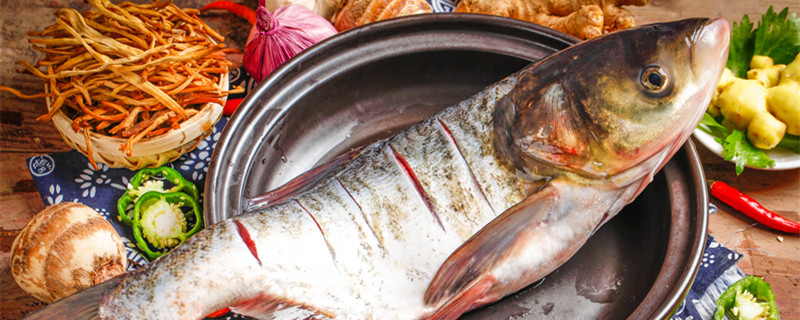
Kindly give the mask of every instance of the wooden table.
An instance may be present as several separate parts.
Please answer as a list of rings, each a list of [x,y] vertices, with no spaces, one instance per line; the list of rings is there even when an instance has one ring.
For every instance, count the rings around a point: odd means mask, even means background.
[[[34,121],[38,116],[47,112],[43,99],[24,100],[6,93],[0,93],[0,209],[0,315],[0,319],[17,319],[45,305],[23,292],[14,281],[9,271],[10,249],[15,233],[37,212],[45,207],[28,172],[25,159],[31,156],[69,150],[51,123]],[[800,319],[800,236],[778,233],[756,224],[749,218],[714,199],[711,201],[721,209],[710,217],[709,232],[722,244],[744,255],[738,264],[745,273],[764,277],[774,288],[783,319]],[[57,7],[72,6],[86,6],[79,0],[37,1],[0,0],[0,67],[0,84],[16,88],[26,93],[37,93],[43,88],[39,80],[29,75],[16,73],[15,60],[35,61],[37,57],[27,42],[26,31],[39,30],[54,22],[53,12]],[[724,181],[750,195],[772,210],[793,220],[800,221],[800,169],[781,171],[766,171],[747,169],[741,176],[736,176],[732,164],[725,162],[701,146],[697,147],[707,178]],[[737,22],[746,13],[755,21],[771,4],[780,9],[789,5],[791,11],[800,13],[800,2],[793,0],[754,1],[749,0],[652,0],[648,7],[632,8],[640,24],[699,16],[720,17]],[[229,47],[242,48],[249,26],[238,18],[216,15],[205,20],[227,37],[226,43]],[[176,1],[180,6],[197,8],[209,1],[194,0]],[[255,7],[256,0],[246,0],[245,4]]]

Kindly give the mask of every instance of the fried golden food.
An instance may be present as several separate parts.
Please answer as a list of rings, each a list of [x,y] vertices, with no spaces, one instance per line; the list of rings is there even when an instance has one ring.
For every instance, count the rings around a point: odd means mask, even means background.
[[[57,22],[40,32],[29,32],[34,50],[44,53],[44,57],[34,65],[24,61],[18,61],[27,71],[43,80],[48,91],[43,94],[26,95],[6,86],[0,88],[24,98],[47,97],[51,103],[49,112],[36,120],[49,121],[60,111],[72,119],[75,132],[83,132],[87,139],[90,131],[109,136],[128,139],[119,149],[130,156],[133,144],[145,138],[164,133],[180,126],[181,122],[198,113],[206,102],[222,103],[226,95],[233,92],[242,92],[242,87],[229,91],[220,87],[220,78],[226,74],[231,63],[226,60],[223,37],[198,18],[199,10],[180,9],[169,1],[157,1],[142,5],[127,3],[116,5],[107,0],[88,0],[94,9],[81,13],[69,8],[56,10]],[[90,152],[90,161],[95,164]]]

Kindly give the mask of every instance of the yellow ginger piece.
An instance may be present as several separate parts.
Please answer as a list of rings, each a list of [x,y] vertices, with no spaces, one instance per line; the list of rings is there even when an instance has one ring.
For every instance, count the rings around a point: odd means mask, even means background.
[[[768,109],[777,119],[786,124],[786,132],[793,135],[800,135],[800,83],[788,81],[767,90],[767,99]]]
[[[756,115],[747,127],[747,138],[755,147],[766,150],[774,148],[783,138],[786,132],[786,124],[778,120],[770,112],[764,112]]]
[[[760,84],[766,88],[769,88],[777,85],[780,77],[780,72],[787,66],[783,65],[776,65],[771,67],[762,69],[752,69],[747,72],[747,78],[751,80],[757,80]]]
[[[767,102],[766,104],[767,89],[755,80],[749,80],[737,78],[721,92],[718,97],[717,104],[723,116],[735,126],[741,128],[747,128],[751,120],[758,114],[763,112],[767,112]]]
[[[726,118],[721,122],[725,127],[745,132],[749,141],[755,146],[762,149],[772,149],[782,140],[785,134],[800,135],[800,53],[789,65],[775,64],[773,60],[766,56],[753,56],[750,63],[750,69],[747,73],[748,79],[741,79],[734,76],[730,70],[725,69],[719,80],[716,90],[707,111],[715,117],[721,114]]]
[[[786,65],[781,64],[777,65],[773,65],[768,67],[755,69],[750,69],[746,74],[748,79],[755,80],[761,83],[764,87],[769,88],[778,85],[781,73],[781,71],[785,69]]]
[[[774,66],[774,62],[773,59],[768,56],[756,55],[754,55],[751,59],[751,61],[749,65],[749,69],[761,69],[768,68]]]
[[[777,119],[785,123],[787,127],[786,132],[793,135],[800,135],[800,54],[798,54],[795,59],[782,70],[780,80],[778,85],[769,89],[767,95],[767,103],[769,112],[773,114]]]
[[[717,106],[719,95],[722,91],[736,79],[731,70],[727,68],[725,68],[722,73],[719,80],[715,91],[712,96],[708,109],[708,111],[712,116],[716,117],[720,115],[720,111],[718,105]]]
[[[798,53],[794,60],[785,67],[781,72],[781,78],[779,84],[783,84],[789,82],[800,83],[800,53]]]
[[[769,88],[778,85],[781,75],[781,73],[787,66],[782,64],[775,65],[773,59],[767,56],[754,55],[750,63],[750,70],[747,71],[746,75],[748,79],[760,82],[764,87]]]

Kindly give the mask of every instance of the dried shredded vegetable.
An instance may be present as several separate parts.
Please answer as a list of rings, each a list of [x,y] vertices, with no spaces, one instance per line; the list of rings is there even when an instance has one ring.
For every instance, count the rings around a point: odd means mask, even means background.
[[[0,86],[0,90],[8,91],[22,98],[48,97],[53,102],[50,111],[36,120],[48,121],[59,112],[64,112],[72,121],[75,132],[83,132],[89,146],[89,131],[128,140],[120,149],[130,157],[133,144],[143,139],[165,133],[198,112],[206,102],[223,103],[222,99],[229,93],[242,92],[242,87],[227,91],[219,87],[220,77],[228,72],[229,63],[225,58],[226,49],[222,43],[223,37],[198,18],[199,10],[180,9],[169,1],[157,1],[142,5],[127,3],[116,5],[107,0],[87,0],[95,9],[80,13],[72,9],[56,10],[57,22],[40,32],[29,32],[33,49],[43,52],[45,56],[34,65],[24,61],[18,61],[26,70],[44,81],[49,91],[43,94],[27,95],[11,88]]]

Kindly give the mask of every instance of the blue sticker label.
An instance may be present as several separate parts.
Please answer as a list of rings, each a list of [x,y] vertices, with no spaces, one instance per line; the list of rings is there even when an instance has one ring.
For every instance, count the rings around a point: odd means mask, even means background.
[[[55,165],[53,158],[48,155],[43,155],[39,156],[31,157],[29,164],[29,169],[32,174],[37,177],[45,176],[54,171]]]

